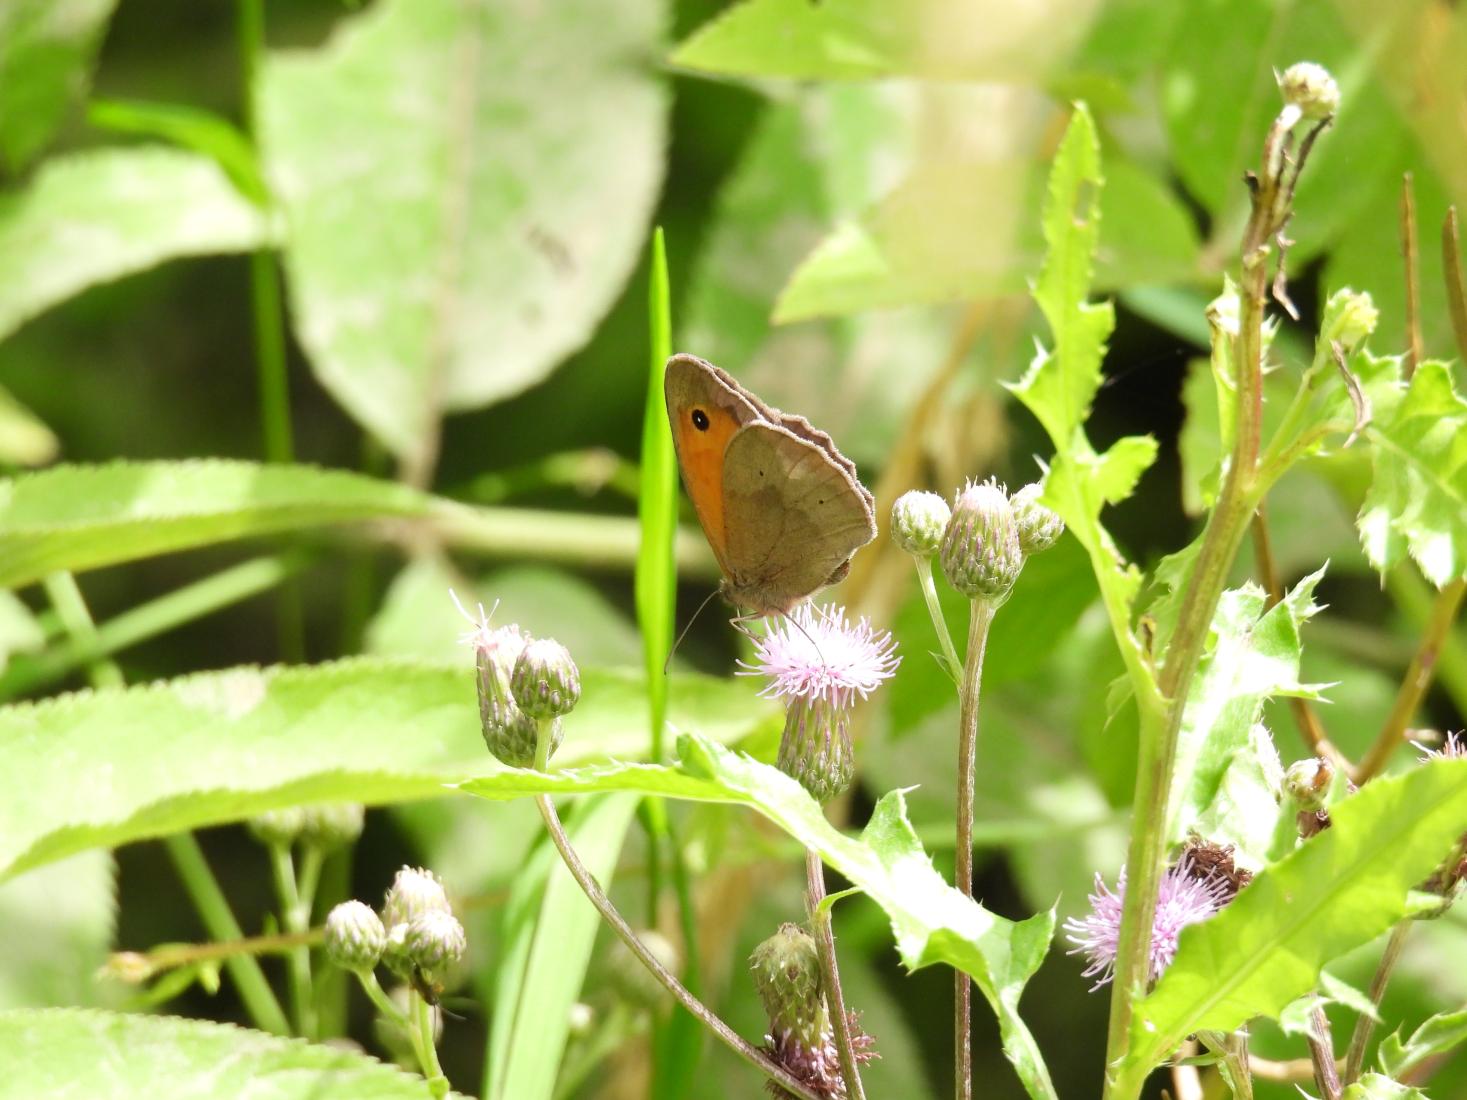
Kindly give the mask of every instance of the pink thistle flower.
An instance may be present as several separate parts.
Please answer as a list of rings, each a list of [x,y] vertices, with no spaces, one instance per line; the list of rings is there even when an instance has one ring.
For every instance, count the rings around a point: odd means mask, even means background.
[[[895,655],[896,643],[888,631],[876,631],[865,617],[854,623],[848,622],[843,608],[826,606],[817,609],[803,603],[782,620],[767,623],[764,635],[756,639],[754,663],[741,663],[740,675],[763,675],[771,680],[760,695],[806,702],[821,702],[840,708],[849,707],[857,697],[863,699],[893,675],[901,659]]]
[[[1448,732],[1442,745],[1439,749],[1432,749],[1418,742],[1411,742],[1420,752],[1420,759],[1423,761],[1440,758],[1451,759],[1467,757],[1467,735],[1462,732]]]
[[[1168,870],[1161,879],[1150,941],[1149,979],[1154,982],[1169,967],[1175,956],[1180,934],[1185,927],[1208,919],[1221,909],[1228,899],[1227,882],[1220,876],[1197,877],[1192,873],[1190,856]],[[1110,891],[1098,872],[1095,877],[1096,891],[1089,896],[1091,913],[1065,922],[1066,937],[1075,947],[1068,954],[1084,954],[1090,964],[1083,973],[1086,978],[1100,975],[1092,991],[1110,982],[1117,953],[1126,882],[1125,868],[1121,869],[1115,891]]]
[[[472,650],[477,657],[482,657],[511,668],[528,641],[516,623],[496,628],[491,626],[489,621],[498,607],[498,602],[486,613],[482,602],[476,605],[477,615],[469,612],[451,588],[449,594],[457,609],[471,628],[459,635],[458,641]]]

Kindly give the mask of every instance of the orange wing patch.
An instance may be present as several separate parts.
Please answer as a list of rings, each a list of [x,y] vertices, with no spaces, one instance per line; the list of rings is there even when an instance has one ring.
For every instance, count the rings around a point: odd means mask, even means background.
[[[723,484],[724,455],[728,442],[741,426],[731,410],[711,403],[699,403],[676,411],[674,435],[683,480],[705,534],[723,570],[727,574]]]

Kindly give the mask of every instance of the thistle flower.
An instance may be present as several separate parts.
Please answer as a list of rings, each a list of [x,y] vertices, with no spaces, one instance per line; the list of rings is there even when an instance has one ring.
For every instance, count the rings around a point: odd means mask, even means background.
[[[1446,899],[1440,909],[1428,915],[1438,916],[1445,912],[1460,891],[1462,883],[1467,880],[1467,833],[1460,838],[1455,850],[1421,887],[1426,891],[1436,893]],[[1423,762],[1434,759],[1454,759],[1467,757],[1467,736],[1460,732],[1447,734],[1440,749],[1430,749],[1420,744],[1416,744]]]
[[[463,927],[450,911],[432,910],[415,917],[408,925],[404,939],[404,953],[409,961],[430,978],[439,978],[447,968],[462,958],[466,948],[466,939]]]
[[[496,759],[511,767],[530,767],[534,764],[538,729],[536,722],[522,711],[511,692],[511,676],[516,662],[529,640],[515,624],[493,628],[481,603],[476,617],[468,612],[450,589],[450,596],[471,628],[458,639],[473,650],[482,735],[489,750]],[[559,744],[556,739],[552,744],[552,753]]]
[[[1303,119],[1320,120],[1331,116],[1337,111],[1340,100],[1340,90],[1334,78],[1323,66],[1310,62],[1297,62],[1277,76],[1280,92],[1287,107],[1296,108]]]
[[[1420,760],[1425,761],[1433,759],[1451,759],[1467,757],[1467,732],[1448,732],[1440,749],[1432,749],[1418,742],[1412,744],[1420,751]]]
[[[1193,878],[1206,882],[1210,880],[1220,881],[1223,885],[1222,903],[1227,904],[1253,879],[1252,872],[1237,865],[1235,858],[1236,848],[1232,845],[1221,845],[1203,838],[1194,832],[1190,836],[1184,847],[1183,856],[1178,862]]]
[[[777,767],[798,781],[815,800],[823,805],[848,789],[855,775],[855,759],[850,734],[850,711],[820,700],[792,705],[788,708],[777,759]]]
[[[357,972],[370,971],[380,960],[386,945],[386,932],[382,921],[372,909],[360,901],[352,900],[337,905],[329,913],[325,924],[324,941],[328,957],[341,968]]]
[[[1180,934],[1185,927],[1208,919],[1224,906],[1228,888],[1221,877],[1198,878],[1194,873],[1192,860],[1185,856],[1181,862],[1167,871],[1161,878],[1149,945],[1149,980],[1156,981],[1174,959]],[[1066,937],[1075,947],[1068,954],[1084,954],[1089,963],[1083,977],[1100,976],[1092,989],[1098,989],[1111,980],[1118,947],[1126,881],[1124,867],[1113,892],[1097,872],[1095,879],[1095,892],[1090,895],[1091,913],[1065,922]]]
[[[1006,599],[1022,568],[1023,558],[1016,521],[1005,489],[991,480],[982,484],[970,482],[958,495],[940,547],[940,560],[944,574],[955,589],[970,599],[981,599],[996,603]]]
[[[442,882],[430,870],[405,866],[397,872],[393,884],[386,893],[381,915],[384,926],[390,934],[397,926],[410,924],[416,917],[431,911],[451,912],[451,907]]]
[[[938,553],[944,530],[952,512],[942,496],[924,491],[909,491],[898,498],[892,509],[891,524],[892,539],[901,549],[916,557],[929,558]]]
[[[558,718],[570,712],[578,702],[581,690],[577,666],[565,646],[552,639],[534,639],[527,642],[515,662],[510,681],[515,700],[524,713],[537,720]]]
[[[1035,482],[1023,487],[1010,498],[1010,504],[1015,520],[1021,552],[1026,557],[1046,550],[1053,546],[1065,529],[1065,524],[1059,515],[1039,502],[1043,487]]]

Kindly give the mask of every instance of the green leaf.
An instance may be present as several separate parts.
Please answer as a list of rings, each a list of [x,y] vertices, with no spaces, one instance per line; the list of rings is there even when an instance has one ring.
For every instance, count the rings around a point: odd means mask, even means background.
[[[1404,1043],[1397,1032],[1382,1040],[1377,1055],[1382,1073],[1389,1077],[1398,1078],[1427,1058],[1452,1049],[1467,1041],[1467,1009],[1435,1014],[1418,1027]]]
[[[1268,770],[1278,771],[1276,751],[1269,769],[1261,766],[1254,732],[1268,697],[1282,695],[1319,699],[1316,688],[1299,683],[1300,627],[1320,609],[1311,599],[1324,569],[1305,578],[1271,609],[1265,592],[1254,583],[1222,594],[1210,628],[1216,642],[1200,662],[1185,704],[1179,736],[1170,804],[1174,812],[1167,836],[1177,843],[1195,828],[1212,841],[1237,845],[1247,867],[1256,868],[1264,862],[1278,814],[1277,799],[1266,779]]]
[[[144,147],[71,154],[49,160],[25,189],[0,194],[0,339],[27,320],[92,285],[108,282],[181,256],[249,251],[267,244],[271,237],[264,215],[232,186],[218,166],[206,157],[173,149]]]
[[[1398,1082],[1374,1073],[1367,1073],[1343,1092],[1342,1100],[1428,1100],[1426,1094],[1419,1089]]]
[[[120,133],[159,138],[210,158],[221,168],[239,191],[260,206],[268,205],[268,196],[254,148],[249,139],[228,120],[210,112],[186,105],[127,100],[94,99],[88,108],[88,121],[94,126]]]
[[[1308,840],[1280,862],[1263,869],[1222,913],[1183,932],[1176,959],[1149,996],[1137,1004],[1130,1056],[1123,1073],[1138,1078],[1198,1029],[1230,1031],[1256,1016],[1277,1016],[1287,1003],[1314,988],[1322,965],[1378,936],[1403,916],[1408,892],[1431,873],[1467,828],[1467,761],[1433,760],[1402,776],[1375,780],[1331,808],[1332,828]]]
[[[596,934],[601,924],[600,917],[558,858],[549,868],[548,882],[542,879],[538,910],[526,914],[533,919],[516,928],[516,935],[528,941],[521,973],[501,973],[501,984],[507,980],[514,995],[510,1017],[504,1018],[496,1011],[491,1028],[491,1049],[501,1051],[502,1064],[491,1063],[488,1100],[552,1100],[569,1030],[571,1009],[581,991]],[[626,797],[601,797],[579,808],[567,825],[569,837],[584,865],[608,889],[623,842],[639,800]]]
[[[361,658],[312,667],[241,668],[133,688],[85,692],[36,703],[0,707],[0,773],[12,778],[12,795],[0,805],[0,876],[91,847],[112,845],[251,816],[269,808],[321,800],[349,800],[375,804],[445,795],[449,784],[499,768],[482,746],[468,650],[458,666]],[[566,740],[556,759],[569,762],[645,752],[648,720],[644,684],[639,675],[584,667],[583,699],[566,721]],[[737,739],[768,722],[774,707],[755,696],[750,685],[688,674],[677,677],[671,697],[671,719],[721,739]]]
[[[0,386],[0,464],[11,464],[23,466],[42,466],[54,461],[59,449],[59,442],[52,430],[2,386]]]
[[[1409,555],[1438,588],[1467,574],[1467,403],[1455,389],[1449,365],[1431,360],[1420,365],[1395,409],[1366,429],[1374,448],[1374,478],[1357,521],[1365,551],[1374,567],[1384,574]]]
[[[0,1076],[8,1095],[16,1097],[92,1096],[118,1100],[151,1100],[165,1081],[168,1095],[175,1100],[429,1100],[434,1095],[423,1078],[342,1048],[274,1037],[239,1027],[196,1020],[67,1009],[0,1012]]]
[[[90,69],[117,0],[9,0],[0,7],[0,103],[0,169],[18,171],[48,144],[62,122],[69,107],[83,96],[90,79]]]
[[[61,466],[0,481],[0,585],[19,586],[61,569],[78,571],[226,540],[370,519],[425,516],[435,507],[433,499],[406,486],[342,471],[218,460],[174,462],[115,463],[99,466]]]
[[[1053,1089],[1035,1043],[1017,1013],[1018,996],[1046,954],[1055,922],[1051,911],[1017,924],[995,916],[948,885],[933,867],[906,818],[902,791],[889,793],[878,804],[860,840],[843,835],[828,823],[819,804],[795,781],[778,770],[690,732],[679,739],[680,766],[614,765],[544,774],[526,770],[507,770],[462,784],[461,790],[493,800],[544,792],[562,794],[624,790],[684,799],[742,804],[757,810],[800,843],[819,852],[826,862],[874,900],[887,912],[902,960],[912,969],[944,961],[971,975],[998,1017],[1006,1052],[1032,1097],[1053,1097]]]
[[[665,9],[660,0],[584,0],[522,10],[456,0],[388,0],[346,20],[327,45],[314,53],[275,53],[263,66],[259,91],[260,138],[267,176],[285,211],[289,238],[285,257],[298,334],[324,387],[398,456],[422,461],[444,410],[476,407],[520,392],[543,379],[565,355],[579,347],[616,296],[636,261],[660,182],[668,96],[649,59],[658,51]]]
[[[106,962],[115,924],[114,863],[108,852],[84,852],[0,884],[0,926],[8,930],[0,945],[0,1008],[95,1005],[105,991],[98,981],[97,972]]]

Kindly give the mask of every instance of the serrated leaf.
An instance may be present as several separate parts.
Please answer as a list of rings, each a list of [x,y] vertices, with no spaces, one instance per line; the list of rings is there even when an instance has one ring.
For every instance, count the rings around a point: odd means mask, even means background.
[[[49,143],[73,103],[81,99],[90,81],[90,68],[117,0],[9,0],[0,7],[0,122],[0,169],[15,172],[23,168]]]
[[[144,270],[176,257],[254,250],[270,242],[266,216],[235,189],[212,159],[179,150],[140,147],[70,154],[47,161],[25,189],[0,194],[0,339],[11,333],[25,321],[86,288]]]
[[[1467,829],[1467,760],[1431,760],[1403,776],[1377,779],[1331,807],[1332,827],[1308,840],[1281,861],[1264,869],[1218,916],[1183,931],[1176,958],[1151,994],[1136,1005],[1131,1053],[1121,1073],[1136,1080],[1198,1029],[1231,1031],[1255,1016],[1276,1016],[1292,1000],[1313,988],[1325,963],[1375,938],[1403,916],[1409,891],[1431,873]]]
[[[1398,1078],[1427,1058],[1449,1050],[1467,1041],[1467,1009],[1451,1012],[1438,1013],[1425,1021],[1403,1043],[1398,1032],[1383,1039],[1378,1049],[1377,1056],[1382,1073],[1389,1077]]]
[[[0,773],[10,777],[12,795],[0,804],[0,877],[90,847],[116,845],[185,829],[238,820],[271,808],[313,801],[348,800],[374,804],[442,796],[450,784],[500,768],[483,748],[468,650],[458,666],[363,658],[316,666],[267,669],[241,668],[130,688],[81,693],[35,703],[0,707]],[[566,721],[566,740],[556,758],[569,763],[609,755],[634,756],[646,751],[648,721],[643,681],[635,673],[583,668],[583,699]],[[736,739],[767,723],[774,709],[747,685],[685,673],[673,682],[670,716],[717,739]]]
[[[1419,1089],[1401,1083],[1376,1073],[1367,1073],[1345,1090],[1341,1100],[1428,1100],[1427,1095]]]
[[[519,9],[477,0],[390,0],[347,19],[327,45],[313,53],[274,53],[263,66],[259,92],[262,159],[289,226],[286,265],[299,336],[322,383],[344,408],[398,455],[420,458],[443,410],[475,407],[522,392],[585,341],[635,265],[661,178],[668,95],[651,61],[659,47],[665,8],[660,0],[585,0]]]
[[[19,586],[61,569],[79,571],[231,539],[368,519],[425,516],[435,507],[434,499],[407,486],[347,472],[306,467],[217,460],[194,460],[178,462],[115,463],[99,466],[61,466],[0,481],[0,586]]]
[[[236,1026],[196,1020],[69,1009],[8,1011],[0,1014],[0,1097],[13,1098],[105,1097],[109,1100],[153,1100],[164,1081],[170,1100],[429,1100],[434,1096],[426,1080],[354,1051],[275,1037]]]
[[[1366,433],[1374,445],[1374,478],[1357,521],[1364,549],[1373,566],[1385,573],[1409,554],[1438,588],[1467,574],[1467,404],[1455,389],[1449,365],[1431,360],[1420,365],[1394,411],[1371,424]]]
[[[996,916],[948,885],[935,870],[906,817],[903,793],[896,790],[880,800],[859,840],[844,835],[829,824],[821,808],[798,783],[777,769],[694,734],[679,738],[679,766],[615,765],[545,774],[513,769],[462,784],[463,791],[494,800],[544,792],[562,794],[627,790],[693,800],[735,803],[752,807],[822,858],[886,910],[902,960],[912,969],[944,961],[970,974],[998,1016],[1006,1052],[1032,1097],[1053,1097],[1053,1089],[1036,1045],[1016,1011],[1019,995],[1047,952],[1055,921],[1051,911],[1016,924]]]

